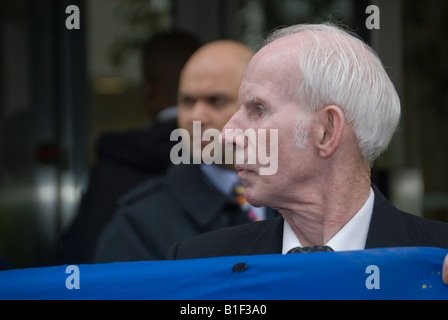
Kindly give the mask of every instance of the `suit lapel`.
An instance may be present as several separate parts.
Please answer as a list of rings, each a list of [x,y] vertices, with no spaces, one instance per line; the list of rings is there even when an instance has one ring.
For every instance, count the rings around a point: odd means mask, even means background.
[[[277,217],[267,220],[253,223],[261,227],[257,232],[257,234],[254,239],[244,251],[242,255],[263,254],[272,254],[281,253],[282,249],[283,227],[283,221],[284,221],[282,216],[277,216]]]
[[[390,203],[381,193],[376,186],[372,184],[372,189],[374,190],[375,196],[373,211],[366,242],[366,249],[371,248],[402,246],[407,246],[409,242],[408,232],[405,221],[401,212]]]
[[[173,194],[180,203],[187,213],[199,226],[204,227],[210,224],[218,216],[222,214],[223,208],[229,201],[229,198],[215,188],[210,186],[203,178],[198,165],[184,164],[186,165],[178,165],[173,167],[167,176],[167,181],[168,187],[172,190]]]

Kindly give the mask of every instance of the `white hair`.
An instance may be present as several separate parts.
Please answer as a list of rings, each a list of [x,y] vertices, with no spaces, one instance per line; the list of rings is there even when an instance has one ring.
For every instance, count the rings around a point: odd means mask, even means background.
[[[310,36],[305,40],[311,40],[311,44],[300,46],[300,53],[298,59],[298,66],[301,73],[298,78],[296,94],[299,100],[310,112],[329,105],[335,105],[341,108],[347,121],[355,132],[362,155],[371,164],[387,147],[397,127],[400,116],[400,101],[397,93],[379,58],[371,48],[355,36],[331,24],[319,24],[315,25],[303,24],[275,30],[266,40],[266,45],[280,38],[305,33]],[[305,38],[297,36],[299,46]]]

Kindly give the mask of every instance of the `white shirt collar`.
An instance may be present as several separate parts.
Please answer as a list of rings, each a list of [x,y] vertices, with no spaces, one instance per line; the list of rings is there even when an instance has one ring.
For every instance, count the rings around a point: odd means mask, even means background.
[[[367,200],[363,206],[351,220],[325,244],[331,247],[335,251],[363,250],[365,246],[368,231],[373,210],[374,198],[374,193],[371,187],[370,190],[370,194]],[[291,227],[285,220],[284,222],[282,252],[284,254],[294,247],[301,247],[300,241],[296,236]]]

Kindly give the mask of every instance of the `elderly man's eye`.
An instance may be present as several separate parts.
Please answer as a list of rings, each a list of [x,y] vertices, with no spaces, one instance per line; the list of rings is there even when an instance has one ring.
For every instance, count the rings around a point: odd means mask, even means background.
[[[255,107],[255,111],[258,116],[264,115],[262,114],[265,112],[265,108],[262,105],[258,105]]]

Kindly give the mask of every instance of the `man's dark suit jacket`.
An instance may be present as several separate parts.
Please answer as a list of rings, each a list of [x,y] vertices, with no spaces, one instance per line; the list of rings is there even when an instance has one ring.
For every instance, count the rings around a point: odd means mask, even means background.
[[[104,229],[98,241],[98,245],[95,256],[95,262],[133,261],[142,260],[164,260],[170,247],[177,242],[196,235],[218,229],[250,222],[235,201],[211,185],[201,171],[199,165],[181,164],[170,166],[165,177],[158,179],[150,179],[135,188],[120,199],[119,208],[111,221]]]
[[[219,230],[188,239],[173,246],[168,253],[167,259],[190,259],[223,256],[269,254],[281,253],[282,249],[283,227],[283,218],[280,216],[270,220],[250,223],[235,227]],[[397,247],[410,246],[427,246],[448,248],[448,224],[442,222],[429,220],[412,215],[399,210],[389,203],[376,187],[372,185],[375,195],[374,205],[365,248]]]

